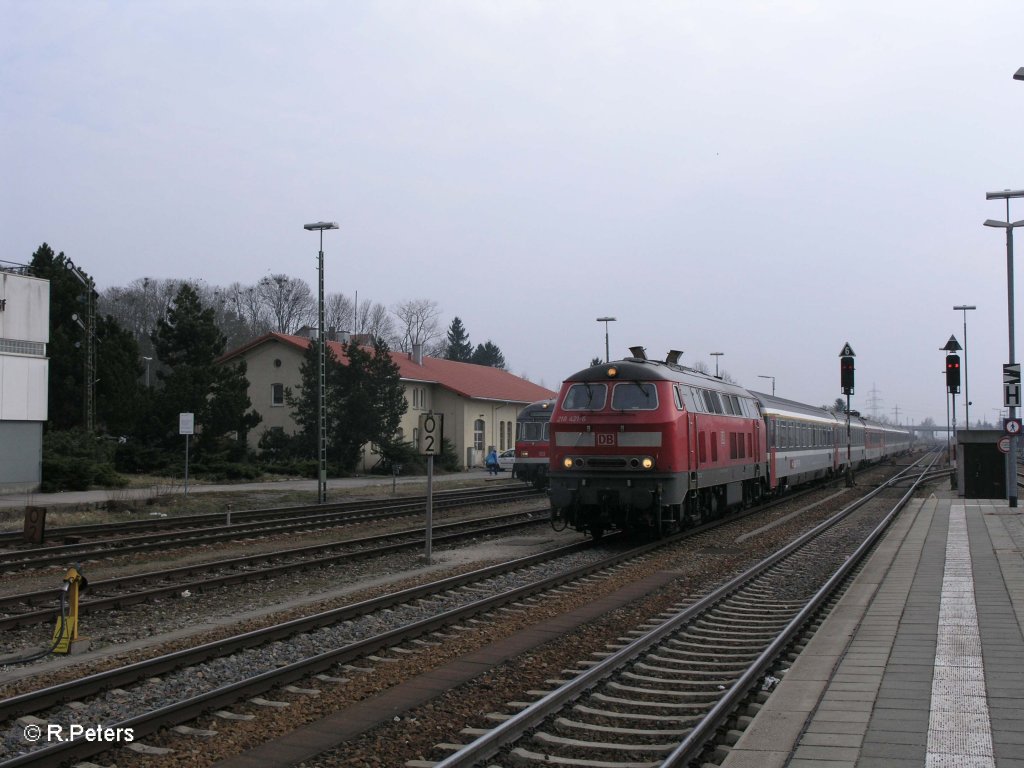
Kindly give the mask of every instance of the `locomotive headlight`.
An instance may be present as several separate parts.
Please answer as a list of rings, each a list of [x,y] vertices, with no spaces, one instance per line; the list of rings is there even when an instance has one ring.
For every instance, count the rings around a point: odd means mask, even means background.
[[[573,459],[568,457],[563,460],[563,467],[570,470],[573,466]]]
[[[641,464],[644,470],[648,470],[653,468],[654,462],[653,458],[649,457],[643,457]]]

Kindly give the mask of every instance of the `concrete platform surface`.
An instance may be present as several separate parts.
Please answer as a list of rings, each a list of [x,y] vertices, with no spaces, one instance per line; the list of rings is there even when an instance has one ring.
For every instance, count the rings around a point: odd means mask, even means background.
[[[912,766],[978,768],[1024,768],[1024,557],[1024,514],[1001,500],[965,500],[947,492],[912,502],[897,519],[857,579],[787,673],[722,765],[726,768],[900,768]]]

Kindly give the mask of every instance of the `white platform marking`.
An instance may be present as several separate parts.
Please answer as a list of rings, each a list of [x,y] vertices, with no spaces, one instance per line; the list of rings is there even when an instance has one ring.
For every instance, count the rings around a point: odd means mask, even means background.
[[[927,768],[995,768],[990,721],[985,688],[983,663],[974,592],[974,584],[964,505],[953,504],[951,508],[938,625],[938,636],[931,697],[926,764]]]

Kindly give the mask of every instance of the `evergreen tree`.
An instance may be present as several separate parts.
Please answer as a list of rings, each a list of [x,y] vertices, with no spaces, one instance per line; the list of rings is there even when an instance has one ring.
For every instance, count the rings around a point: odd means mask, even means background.
[[[470,362],[479,365],[494,367],[504,370],[506,369],[506,362],[499,348],[489,340],[483,344],[478,345],[472,355]]]
[[[393,441],[401,419],[408,407],[398,367],[391,358],[389,347],[385,341],[377,340],[372,349],[353,344],[344,345],[344,349],[348,362],[343,368],[338,397],[342,430],[339,441],[339,457],[342,468],[349,469],[358,463],[364,445],[372,443],[385,453]]]
[[[138,344],[131,332],[121,327],[113,317],[109,315],[97,321],[97,357],[96,410],[97,423],[107,432],[114,435],[134,435],[148,405],[141,379],[144,370]]]
[[[156,372],[163,385],[157,397],[158,433],[169,439],[177,439],[178,413],[194,412],[197,429],[197,451],[214,450],[226,434],[234,431],[237,437],[243,437],[260,419],[257,413],[247,412],[251,405],[246,392],[248,387],[244,365],[218,366],[215,361],[225,350],[225,338],[214,323],[214,310],[203,307],[194,288],[187,284],[182,284],[165,318],[158,321],[156,330],[151,337],[156,355],[166,369]]]
[[[33,255],[31,262],[32,275],[50,282],[50,339],[47,345],[49,362],[48,411],[47,429],[66,429],[85,426],[84,397],[86,340],[84,328],[75,321],[75,315],[84,325],[86,313],[86,287],[69,269],[70,261],[63,252],[57,254],[44,242]]]
[[[359,461],[364,445],[371,442],[385,451],[391,444],[407,405],[398,367],[392,359],[386,342],[379,339],[371,349],[351,343],[343,346],[347,363],[342,365],[328,345],[326,357],[325,382],[328,462],[342,472],[351,470]],[[286,391],[286,399],[299,430],[296,436],[296,446],[305,456],[315,457],[318,414],[317,343],[314,339],[307,350],[300,369],[301,382],[297,393]]]
[[[387,343],[380,339],[374,345],[374,355],[370,363],[369,372],[375,393],[373,406],[377,416],[377,422],[374,426],[374,433],[370,439],[385,449],[393,442],[403,416],[409,410],[405,394],[405,388],[401,381],[400,370],[392,358]]]
[[[453,320],[447,332],[447,349],[445,355],[446,359],[462,362],[469,362],[473,355],[473,347],[469,339],[468,334],[460,318],[456,316]]]
[[[291,410],[293,418],[298,428],[293,444],[296,455],[318,460],[317,432],[319,416],[318,355],[320,341],[313,339],[304,354],[300,369],[300,384],[295,393],[288,387],[285,392],[285,401]],[[325,381],[327,456],[329,462],[337,462],[335,438],[341,431],[338,421],[338,411],[336,393],[341,375],[341,365],[329,344],[325,351]]]

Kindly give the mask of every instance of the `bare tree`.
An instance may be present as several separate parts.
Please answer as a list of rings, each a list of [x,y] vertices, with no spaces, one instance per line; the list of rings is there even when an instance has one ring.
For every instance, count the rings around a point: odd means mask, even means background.
[[[397,349],[397,343],[398,337],[396,333],[394,320],[384,305],[374,302],[366,302],[360,304],[358,311],[358,318],[354,332],[371,335],[373,338],[383,340],[393,349]]]
[[[355,332],[354,313],[354,305],[351,299],[343,294],[328,294],[325,299],[325,323],[327,328],[351,332]]]
[[[245,286],[235,281],[222,291],[225,302],[225,313],[232,315],[238,323],[246,329],[247,334],[250,338],[259,336],[270,331],[272,326],[268,310],[264,305],[256,289],[252,286]]]
[[[403,302],[395,306],[393,312],[398,321],[398,343],[397,348],[406,352],[412,351],[414,345],[420,345],[424,347],[439,340],[442,335],[439,324],[440,310],[436,301],[425,299],[416,299]]]
[[[183,281],[177,280],[163,280],[151,278],[138,278],[125,287],[112,287],[104,290],[99,299],[98,310],[101,315],[111,315],[121,327],[129,331],[140,345],[140,352],[145,356],[151,352],[150,334],[155,330],[158,321],[166,318],[168,310]]]
[[[262,278],[257,285],[257,293],[270,314],[274,329],[281,333],[292,333],[304,324],[311,324],[316,316],[317,307],[310,288],[305,281],[282,274]]]

